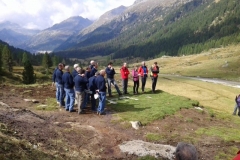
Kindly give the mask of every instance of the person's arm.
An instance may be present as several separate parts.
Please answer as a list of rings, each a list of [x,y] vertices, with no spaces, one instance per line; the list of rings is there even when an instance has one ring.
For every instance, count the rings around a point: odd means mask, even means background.
[[[156,70],[153,70],[152,68],[152,73],[157,73],[158,75],[159,71],[159,67],[156,67]]]

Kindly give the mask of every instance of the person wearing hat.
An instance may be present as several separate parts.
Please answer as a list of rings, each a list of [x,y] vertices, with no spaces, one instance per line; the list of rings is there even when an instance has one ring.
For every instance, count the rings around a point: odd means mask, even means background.
[[[79,65],[78,64],[74,64],[74,69],[72,73],[73,79],[77,74],[78,76],[77,67],[79,67]]]
[[[157,82],[159,70],[159,68],[156,61],[155,63],[154,61],[154,63],[150,69],[151,73],[151,75],[150,75],[152,79],[152,93],[155,93],[155,90]]]

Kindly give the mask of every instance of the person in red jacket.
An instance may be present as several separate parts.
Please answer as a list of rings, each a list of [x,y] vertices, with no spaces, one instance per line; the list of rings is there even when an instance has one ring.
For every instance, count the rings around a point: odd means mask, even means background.
[[[240,160],[240,150],[239,150],[236,157],[233,158],[233,160]]]
[[[146,66],[144,60],[142,63],[142,66],[139,67],[138,72],[141,77],[142,85],[142,92],[144,93],[145,86],[148,75],[148,70]]]
[[[122,80],[123,94],[128,94],[127,89],[128,83],[128,79],[129,71],[127,67],[127,63],[123,63],[123,65],[121,69],[120,69]]]

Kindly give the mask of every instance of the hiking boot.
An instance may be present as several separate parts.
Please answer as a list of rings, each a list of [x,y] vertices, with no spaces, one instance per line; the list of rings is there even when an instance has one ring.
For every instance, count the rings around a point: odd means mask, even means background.
[[[86,112],[82,110],[79,112],[77,113],[79,114],[85,114]]]
[[[76,110],[74,109],[72,110],[68,111],[70,112],[76,112]]]
[[[101,113],[98,114],[100,115],[106,115],[106,113],[105,112],[101,112]]]

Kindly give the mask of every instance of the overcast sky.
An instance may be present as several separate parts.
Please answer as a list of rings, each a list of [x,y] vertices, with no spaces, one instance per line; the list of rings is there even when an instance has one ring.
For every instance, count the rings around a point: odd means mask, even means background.
[[[119,5],[129,6],[133,4],[135,0],[0,0],[0,22],[5,21],[10,21],[21,25],[27,28],[33,28],[44,29],[50,27],[54,24],[58,23],[72,16],[76,16],[78,15],[91,20],[95,20],[99,18],[103,13],[112,9],[121,6]]]

